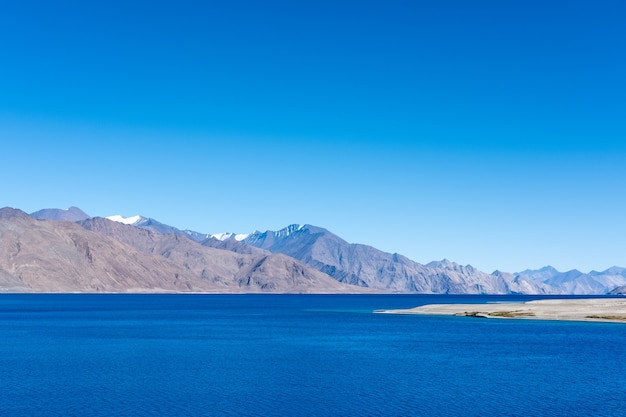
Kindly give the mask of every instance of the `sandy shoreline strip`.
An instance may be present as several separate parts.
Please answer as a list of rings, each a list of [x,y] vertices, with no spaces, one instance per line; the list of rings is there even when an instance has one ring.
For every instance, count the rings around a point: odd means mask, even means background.
[[[450,315],[495,318],[517,318],[545,320],[593,321],[626,323],[626,298],[591,298],[587,299],[560,299],[538,300],[516,303],[470,304],[432,304],[409,309],[397,310],[377,310],[375,313],[398,314]]]

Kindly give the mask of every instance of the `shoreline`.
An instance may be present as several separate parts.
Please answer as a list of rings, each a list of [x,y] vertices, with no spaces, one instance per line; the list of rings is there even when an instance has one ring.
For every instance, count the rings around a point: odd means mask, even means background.
[[[446,315],[463,316],[483,318],[518,319],[576,321],[626,323],[626,298],[588,298],[586,299],[550,299],[513,303],[473,304],[430,304],[408,309],[386,310],[376,310],[375,313],[384,314]]]

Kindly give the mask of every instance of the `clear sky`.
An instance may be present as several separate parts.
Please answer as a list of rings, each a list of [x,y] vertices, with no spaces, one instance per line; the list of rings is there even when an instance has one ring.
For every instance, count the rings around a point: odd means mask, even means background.
[[[143,214],[180,228],[206,232],[276,230],[294,222],[322,226],[349,241],[400,253],[422,263],[445,258],[490,272],[496,269],[512,272],[551,264],[558,269],[600,270],[626,263],[626,9],[625,1],[465,1],[270,1],[56,1],[24,1],[3,3],[0,13],[0,206],[12,206],[30,212],[43,208],[77,206],[94,216]]]

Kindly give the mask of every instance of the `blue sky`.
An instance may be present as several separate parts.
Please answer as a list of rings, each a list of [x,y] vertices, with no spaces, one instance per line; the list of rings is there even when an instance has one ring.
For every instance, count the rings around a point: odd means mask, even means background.
[[[614,265],[626,266],[626,30],[623,24],[626,6],[622,1],[493,1],[323,1],[137,2],[25,1],[4,5],[0,18],[0,101],[0,204],[31,212],[41,208],[77,206],[92,215],[145,215],[175,226],[205,232],[275,230],[294,222],[323,226],[351,242],[365,243],[424,262],[446,258],[486,270],[517,271],[551,264],[559,269],[601,270]]]

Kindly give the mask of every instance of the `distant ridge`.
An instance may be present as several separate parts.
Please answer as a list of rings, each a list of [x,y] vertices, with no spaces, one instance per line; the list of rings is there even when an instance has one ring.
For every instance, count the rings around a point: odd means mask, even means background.
[[[126,218],[120,215],[114,215],[106,217],[109,220],[128,225],[130,225],[162,234],[183,234],[194,241],[199,242],[209,237],[210,235],[188,230],[183,231],[175,227],[167,225],[151,218],[138,215]]]
[[[469,265],[460,265],[447,259],[421,264],[396,253],[387,253],[366,245],[349,243],[324,228],[305,224],[293,224],[277,231],[256,232],[249,234],[223,233],[211,234],[179,229],[144,216],[93,218],[75,206],[65,209],[43,209],[29,215],[18,209],[4,207],[0,212],[0,251],[0,291],[114,291],[289,292],[368,292],[447,294],[622,294],[626,285],[626,269],[616,266],[600,272],[583,273],[577,270],[561,272],[550,266],[535,270],[526,270],[515,274],[498,271],[488,274]],[[137,265],[153,277],[160,277],[164,271],[173,271],[177,284],[158,282],[152,279],[128,278]],[[78,250],[91,261],[81,266],[71,249],[63,246],[74,241],[74,249],[86,247],[86,252]],[[72,236],[60,241],[56,240],[73,223],[89,235],[76,240],[81,233],[73,231]],[[40,281],[23,281],[29,275],[33,280],[37,274],[48,279],[55,277],[60,281],[56,289],[50,280],[42,286]],[[116,245],[130,247],[123,253],[131,258],[119,255]],[[33,239],[29,242],[13,234],[19,231]],[[23,257],[23,253],[30,253],[35,261]],[[72,277],[74,287],[68,284],[67,277]],[[180,287],[181,277],[186,277],[184,286]],[[91,285],[82,281],[91,276]],[[146,264],[138,260],[147,255]],[[160,271],[151,270],[160,264]],[[68,260],[75,266],[67,267]]]
[[[555,293],[584,295],[587,294],[604,294],[609,293],[617,287],[626,285],[626,268],[612,267],[600,272],[596,271],[592,271],[588,273],[584,273],[575,269],[565,272],[561,272],[550,266],[547,266],[538,270],[526,270],[515,275],[529,281],[546,285],[550,288],[553,288]]]
[[[448,260],[435,261],[422,265],[398,254],[385,253],[369,246],[356,244],[350,244],[327,230],[316,226],[294,224],[277,231],[256,232],[239,242],[274,252],[285,253],[332,276],[341,282],[374,288],[404,292],[435,293],[507,293],[534,294],[606,294],[619,286],[626,285],[626,268],[613,267],[601,272],[593,271],[585,274],[577,270],[561,272],[549,265],[538,270],[527,270],[515,274],[499,271],[489,274],[477,270],[470,265],[462,266]],[[242,250],[239,244],[236,250]]]
[[[0,219],[24,218],[30,217],[28,214],[23,211],[22,210],[9,207],[3,207],[5,208],[0,208]]]
[[[342,283],[392,292],[405,292],[435,294],[498,294],[521,293],[544,293],[543,287],[524,280],[516,280],[512,275],[502,275],[498,276],[481,272],[470,266],[462,266],[447,260],[422,265],[398,254],[387,253],[370,246],[349,243],[323,228],[309,225],[291,225],[278,231],[255,232],[241,242],[276,253],[283,253],[301,261],[329,275]]]
[[[45,220],[68,221],[73,222],[81,221],[89,218],[90,216],[83,211],[77,207],[72,206],[65,210],[52,208],[44,209],[29,214],[36,219]]]

